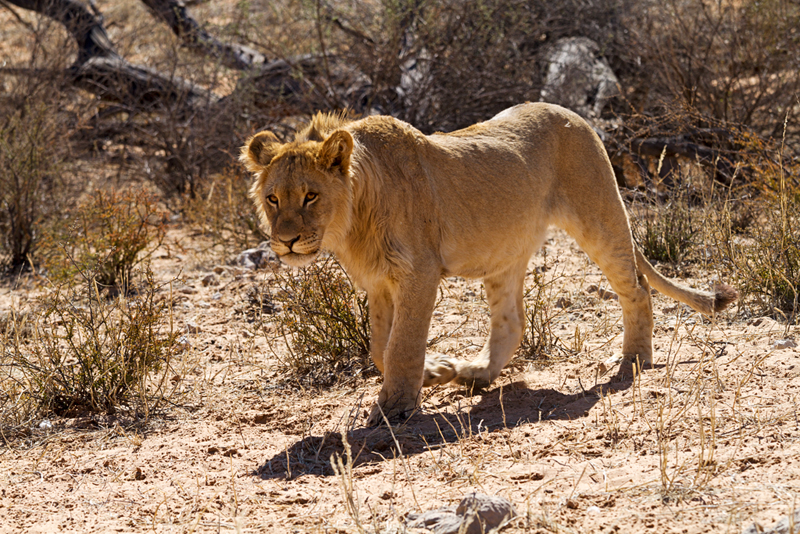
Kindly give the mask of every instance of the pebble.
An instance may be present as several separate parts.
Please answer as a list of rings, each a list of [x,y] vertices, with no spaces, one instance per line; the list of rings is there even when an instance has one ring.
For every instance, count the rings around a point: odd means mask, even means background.
[[[446,507],[418,514],[409,514],[406,519],[406,526],[410,528],[421,528],[433,530],[435,534],[480,534],[489,532],[503,524],[507,520],[516,516],[516,512],[512,504],[504,498],[476,493],[472,493],[463,499],[456,508]]]
[[[786,338],[788,339],[779,340],[775,342],[772,346],[772,350],[778,350],[796,348],[798,344],[791,338]]]
[[[202,278],[201,282],[204,287],[212,286],[216,286],[220,283],[218,274],[211,273]]]
[[[277,256],[270,248],[262,248],[263,243],[258,248],[245,250],[238,255],[234,261],[234,264],[249,270],[254,270],[266,266],[269,262],[278,260]]]
[[[596,284],[592,284],[587,287],[586,292],[589,293],[597,292],[599,297],[605,300],[618,300],[619,298],[617,294],[610,290]]]
[[[201,327],[198,325],[193,321],[188,321],[190,322],[187,322],[185,327],[185,331],[190,334],[196,334],[201,332]]]

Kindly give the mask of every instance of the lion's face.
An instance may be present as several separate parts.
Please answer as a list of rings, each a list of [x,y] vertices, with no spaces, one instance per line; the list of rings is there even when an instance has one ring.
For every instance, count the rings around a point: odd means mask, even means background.
[[[260,216],[270,229],[272,249],[286,264],[297,267],[307,265],[315,259],[323,247],[340,238],[346,228],[349,218],[350,200],[349,167],[353,144],[351,134],[339,129],[322,142],[308,141],[282,144],[270,132],[262,132],[251,138],[243,148],[241,159],[256,178],[250,192]]]

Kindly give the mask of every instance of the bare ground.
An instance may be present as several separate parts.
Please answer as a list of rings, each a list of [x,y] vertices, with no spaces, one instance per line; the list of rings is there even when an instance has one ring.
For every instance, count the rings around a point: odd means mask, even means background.
[[[621,348],[621,312],[618,304],[591,287],[605,283],[599,272],[566,236],[558,231],[531,263],[531,275],[545,263],[551,329],[563,349],[552,360],[517,359],[489,390],[472,395],[456,386],[427,390],[421,410],[404,427],[365,429],[365,414],[380,389],[380,377],[346,380],[340,386],[323,390],[286,386],[275,366],[285,349],[268,314],[254,319],[247,291],[256,284],[270,286],[271,272],[224,267],[211,286],[201,283],[219,261],[195,238],[173,234],[153,265],[164,281],[173,278],[174,325],[186,332],[190,346],[172,361],[176,391],[167,407],[146,425],[131,426],[109,416],[43,420],[30,436],[0,447],[0,532],[399,532],[406,514],[453,504],[474,491],[508,498],[519,514],[502,532],[657,532],[662,533],[739,532],[756,521],[766,527],[798,507],[800,456],[797,398],[800,384],[800,351],[775,344],[794,335],[782,324],[735,308],[711,321],[662,296],[655,296],[656,366],[631,381],[600,365]],[[471,358],[487,330],[487,309],[479,281],[445,280],[430,336],[441,339],[432,350]],[[20,306],[31,288],[0,288],[0,304]],[[697,269],[683,282],[705,288],[707,275]],[[336,476],[331,459],[341,458],[343,474]]]

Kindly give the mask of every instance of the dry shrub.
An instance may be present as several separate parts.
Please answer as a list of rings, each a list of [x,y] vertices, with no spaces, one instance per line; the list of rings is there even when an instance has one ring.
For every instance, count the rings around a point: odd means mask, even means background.
[[[280,289],[274,294],[274,301],[282,309],[275,317],[289,355],[280,361],[289,377],[314,386],[327,386],[343,380],[374,373],[375,369],[369,357],[369,313],[366,296],[357,292],[341,267],[336,261],[330,257],[299,270],[277,270],[275,282]]]
[[[582,36],[596,40],[606,55],[614,55],[615,50],[623,50],[621,16],[630,4],[624,0],[569,0],[564,2],[483,0],[479,1],[445,0],[432,2],[386,0],[378,4],[357,3],[336,6],[328,16],[341,31],[334,34],[327,45],[366,75],[370,82],[370,94],[366,103],[344,102],[358,109],[373,107],[408,121],[426,132],[459,128],[488,118],[505,108],[529,100],[538,101],[545,67],[542,59],[548,46],[563,37]]]
[[[691,257],[697,242],[699,227],[702,223],[702,217],[695,208],[690,207],[685,189],[676,191],[665,201],[658,201],[654,206],[630,210],[640,215],[631,219],[632,233],[636,243],[647,258],[653,261],[678,264]]]
[[[23,425],[33,417],[46,415],[73,416],[85,412],[113,414],[123,407],[136,417],[148,417],[168,395],[168,366],[176,336],[170,328],[168,304],[159,296],[160,288],[155,282],[151,273],[147,272],[135,298],[120,297],[110,300],[101,295],[98,287],[89,276],[82,277],[83,282],[71,287],[59,287],[40,299],[32,335],[20,336],[21,320],[0,339],[3,374],[0,378],[0,404],[3,414],[3,426],[10,429]]]
[[[237,167],[211,177],[209,182],[202,184],[198,195],[193,199],[188,199],[184,204],[184,213],[185,221],[198,229],[205,235],[210,237],[216,245],[222,246],[222,254],[228,255],[232,252],[248,249],[269,238],[260,227],[260,222],[248,193],[250,185],[249,179],[242,168]]]
[[[54,226],[43,246],[46,250],[45,268],[55,280],[67,280],[78,275],[88,275],[101,288],[107,288],[112,291],[126,290],[137,267],[148,260],[153,251],[161,244],[165,235],[165,213],[159,208],[157,198],[144,190],[132,190],[120,193],[96,190],[76,209]]]
[[[554,307],[558,301],[557,295],[559,290],[558,276],[552,276],[547,279],[545,274],[548,269],[546,254],[543,267],[534,271],[532,285],[526,290],[525,299],[525,325],[523,337],[518,352],[522,359],[542,364],[562,361],[580,352],[581,336],[580,331],[576,329],[573,347],[568,347],[554,330],[558,318],[563,314],[563,310]],[[560,306],[567,307],[566,299],[562,297]]]
[[[800,22],[800,5],[790,0],[770,0],[759,2],[749,2],[705,0],[695,1],[674,0],[662,1],[649,0],[626,12],[624,23],[628,32],[630,61],[625,62],[627,69],[619,73],[628,89],[633,107],[641,111],[660,107],[663,102],[669,102],[671,107],[684,107],[695,109],[703,116],[734,124],[746,124],[759,134],[780,136],[783,113],[795,105],[800,85],[800,72],[795,51],[800,40],[796,30]],[[799,133],[796,125],[790,125],[789,136],[793,138]]]
[[[42,228],[46,220],[58,213],[58,208],[62,203],[64,188],[60,174],[63,169],[64,150],[61,144],[64,124],[58,124],[58,116],[54,117],[49,106],[43,102],[29,101],[23,103],[21,107],[5,115],[0,115],[0,252],[5,263],[13,267],[18,267],[32,259],[41,238]]]
[[[800,220],[800,165],[795,161],[787,163],[780,159],[776,161],[760,161],[755,172],[762,190],[757,200],[749,202],[747,213],[754,213],[755,222],[742,231],[739,224],[735,204],[727,206],[723,213],[720,235],[721,249],[729,262],[733,264],[744,297],[753,297],[761,311],[782,317],[790,323],[796,322],[800,292],[800,235],[797,231]]]

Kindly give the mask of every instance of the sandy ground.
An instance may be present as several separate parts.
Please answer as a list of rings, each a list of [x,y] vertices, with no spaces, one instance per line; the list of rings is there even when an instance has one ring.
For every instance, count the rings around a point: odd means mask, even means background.
[[[249,289],[256,286],[276,291],[270,270],[252,271],[227,266],[205,287],[202,282],[219,263],[188,238],[172,239],[152,263],[164,280],[173,278],[175,328],[192,327],[186,335],[191,345],[173,360],[177,388],[170,405],[146,425],[129,427],[110,417],[53,418],[25,438],[0,448],[0,532],[403,532],[405,514],[451,505],[473,491],[508,498],[519,513],[503,532],[739,532],[756,521],[767,527],[800,505],[800,428],[797,417],[800,351],[776,348],[794,333],[770,318],[752,317],[741,307],[719,315],[713,322],[662,296],[655,296],[657,366],[630,381],[599,365],[621,348],[621,311],[615,299],[601,298],[593,287],[604,282],[599,272],[565,235],[557,231],[531,263],[530,280],[545,264],[546,294],[552,329],[566,350],[550,362],[517,358],[489,390],[473,395],[455,386],[427,390],[421,410],[406,425],[393,429],[364,427],[365,414],[380,388],[380,377],[351,380],[348,385],[322,390],[285,386],[276,372],[276,359],[285,350],[268,315],[257,321],[247,311]],[[487,308],[479,281],[444,280],[430,335],[442,339],[432,350],[470,358],[487,332]],[[19,301],[29,289],[3,287],[0,296],[6,305]],[[344,474],[336,476],[331,459],[341,458]],[[683,282],[702,287],[704,282],[689,278]]]

